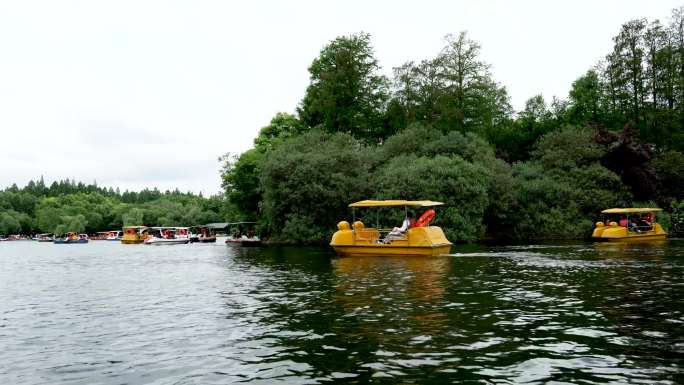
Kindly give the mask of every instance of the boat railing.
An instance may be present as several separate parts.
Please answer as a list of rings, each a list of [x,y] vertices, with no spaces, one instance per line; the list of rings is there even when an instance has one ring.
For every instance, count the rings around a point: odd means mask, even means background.
[[[386,235],[392,232],[393,232],[394,229],[392,228],[384,228],[382,229],[378,229],[378,233],[382,236],[382,235]],[[407,232],[407,230],[400,235],[406,236]]]
[[[642,232],[653,231],[654,229],[655,228],[651,225],[647,226],[636,226],[628,227],[628,231],[633,232],[638,232],[636,233]]]
[[[398,233],[393,234],[390,236],[394,229],[378,229],[378,236],[376,240],[378,242],[383,242],[404,241],[408,241],[408,232]]]
[[[377,241],[380,237],[381,231],[373,228],[364,228],[360,229],[354,229],[354,236],[357,241],[372,241],[370,242]]]

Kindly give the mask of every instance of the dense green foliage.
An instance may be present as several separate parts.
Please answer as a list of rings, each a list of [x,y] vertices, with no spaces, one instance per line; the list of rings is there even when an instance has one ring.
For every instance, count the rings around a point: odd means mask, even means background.
[[[374,57],[370,41],[370,35],[362,33],[346,37],[341,37],[334,40],[322,50],[318,58],[314,60],[309,68],[311,81],[299,110],[302,121],[311,127],[319,127],[324,130],[333,132],[342,131],[349,132],[358,138],[369,140],[376,138],[383,106],[386,96],[387,80],[376,72],[380,69]]]
[[[370,190],[368,179],[369,152],[358,142],[347,134],[329,134],[314,131],[289,140],[274,150],[264,160],[260,179],[263,190],[263,218],[269,229],[275,234],[281,234],[283,238],[299,242],[314,240],[322,240],[329,234],[328,227],[336,221],[332,215],[344,213],[349,200],[362,199]]]
[[[156,189],[137,192],[126,191],[122,193],[112,189],[104,189],[94,184],[88,185],[68,180],[56,182],[47,187],[42,178],[36,182],[32,181],[26,186],[20,189],[15,185],[0,192],[0,234],[29,233],[47,232],[59,234],[71,231],[92,233],[114,229],[119,229],[124,225],[166,225],[170,226],[193,225],[218,221],[222,219],[227,209],[221,197],[204,198],[193,194],[176,191],[161,192]]]
[[[382,76],[368,33],[339,37],[327,44],[310,66],[311,82],[296,115],[279,114],[260,133],[254,148],[239,156],[225,157],[223,178],[227,196],[245,218],[259,218],[262,231],[274,239],[297,242],[327,242],[338,220],[352,218],[347,203],[362,199],[432,199],[445,202],[435,220],[454,241],[472,241],[488,237],[516,239],[588,237],[600,210],[610,207],[659,204],[671,212],[662,216],[663,224],[671,223],[671,232],[683,231],[684,162],[684,9],[674,10],[667,26],[641,19],[626,22],[615,37],[612,53],[573,82],[567,99],[554,98],[549,104],[541,95],[532,96],[517,114],[513,111],[505,87],[495,81],[489,65],[479,58],[480,46],[464,33],[446,36],[444,47],[435,57],[394,67],[392,80]],[[357,209],[356,216],[373,225],[379,219],[386,226],[398,225],[402,214],[381,209],[377,217]]]
[[[584,236],[591,228],[591,214],[603,208],[621,205],[630,200],[630,192],[621,184],[619,176],[598,163],[605,150],[594,142],[592,131],[569,126],[542,137],[528,162],[509,165],[494,156],[494,148],[479,136],[471,133],[464,135],[455,131],[444,134],[438,129],[422,126],[413,126],[388,139],[382,147],[367,146],[347,134],[330,134],[314,131],[292,139],[268,155],[262,164],[261,178],[263,211],[262,219],[272,234],[283,240],[298,241],[326,241],[338,219],[349,218],[348,202],[362,199],[435,199],[446,203],[435,220],[451,239],[465,241],[481,239],[487,234],[514,239],[534,237],[557,238]],[[369,222],[374,223],[374,215],[358,212],[359,217],[369,216]],[[398,221],[382,214],[383,219]]]
[[[394,90],[393,100],[397,101],[397,108],[393,110],[388,109],[387,114],[403,114],[405,118],[399,122],[404,123],[392,127],[396,132],[417,121],[425,123],[445,131],[475,132],[484,136],[508,121],[511,117],[513,112],[509,102],[506,89],[496,82],[489,71],[490,66],[479,59],[480,46],[463,32],[457,36],[447,35],[445,39],[446,44],[442,50],[435,58],[424,60],[418,64],[409,62],[395,69]]]
[[[681,237],[684,236],[684,201],[676,202],[676,201],[671,204],[670,219],[670,226],[669,230],[672,235]]]
[[[528,162],[514,164],[512,168],[512,183],[507,192],[512,195],[505,198],[507,202],[495,217],[492,227],[499,235],[517,239],[541,237],[542,238],[577,238],[587,235],[592,228],[592,215],[605,208],[626,206],[631,198],[629,192],[623,187],[619,176],[600,164],[600,160],[605,150],[594,142],[592,130],[566,126],[547,134],[540,138],[531,154],[532,158]]]
[[[292,122],[297,118],[288,116],[298,135],[285,134],[276,145],[263,149],[264,128],[254,148],[235,160],[224,172],[230,199],[249,216],[261,216],[263,228],[277,238],[298,241],[325,241],[337,219],[348,217],[347,202],[364,198],[430,198],[448,203],[436,220],[452,239],[470,241],[487,235],[519,239],[534,238],[580,237],[590,232],[594,214],[605,207],[635,205],[634,199],[656,201],[667,206],[671,200],[682,198],[684,159],[682,154],[681,121],[673,127],[671,117],[680,113],[677,84],[684,84],[684,72],[672,73],[674,55],[655,60],[671,51],[684,52],[675,39],[654,39],[653,34],[681,36],[676,27],[681,13],[674,11],[671,29],[662,29],[657,22],[642,28],[638,22],[627,22],[615,39],[615,51],[602,63],[573,82],[568,101],[556,99],[548,106],[541,95],[532,97],[514,119],[505,89],[494,81],[487,65],[478,59],[479,45],[462,33],[457,37],[447,35],[445,48],[434,58],[415,64],[410,62],[396,69],[389,100],[383,111],[377,105],[385,90],[366,34],[338,38],[325,48],[311,66],[312,83],[299,110],[302,126]],[[353,124],[346,118],[312,120],[311,105],[327,107],[326,116],[366,117]],[[347,135],[306,132],[308,127]],[[385,116],[379,120],[368,118],[368,110]],[[343,104],[341,100],[353,100],[366,106]],[[370,102],[367,93],[371,88],[378,98]],[[663,72],[680,80],[665,82]],[[367,85],[350,89],[349,83]],[[322,83],[327,91],[321,95]]]

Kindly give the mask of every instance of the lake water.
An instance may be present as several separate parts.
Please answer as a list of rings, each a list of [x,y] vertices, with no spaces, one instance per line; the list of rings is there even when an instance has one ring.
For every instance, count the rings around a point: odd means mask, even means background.
[[[103,241],[82,245],[56,245],[23,241],[0,243],[0,384],[222,384],[244,382],[252,384],[375,383],[399,383],[442,384],[447,382],[498,383],[684,383],[684,240],[658,244],[626,246],[575,242],[552,245],[506,246],[454,246],[454,255],[431,258],[337,258],[326,248],[245,248],[220,244],[163,246],[125,245]]]

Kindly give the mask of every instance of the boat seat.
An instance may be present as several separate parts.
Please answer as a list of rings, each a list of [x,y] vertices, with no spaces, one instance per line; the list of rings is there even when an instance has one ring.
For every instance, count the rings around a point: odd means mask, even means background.
[[[408,241],[408,236],[405,234],[397,234],[393,235],[385,237],[385,239],[388,243],[392,243],[398,241]]]
[[[377,230],[373,229],[363,229],[365,230],[356,231],[354,232],[355,240],[362,241],[368,241],[373,242],[379,239],[379,234]]]
[[[359,221],[355,221],[352,226],[354,230],[354,237],[356,241],[362,241],[375,242],[379,237],[379,233],[377,229],[369,228],[370,229],[365,228],[363,222]]]

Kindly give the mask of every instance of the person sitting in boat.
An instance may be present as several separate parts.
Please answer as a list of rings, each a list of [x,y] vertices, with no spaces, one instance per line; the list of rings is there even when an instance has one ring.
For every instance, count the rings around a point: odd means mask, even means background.
[[[649,212],[650,213],[645,214],[645,219],[647,223],[648,221],[649,226],[652,226],[653,223],[655,218],[653,213]]]
[[[628,227],[629,231],[639,232],[635,218],[633,216],[629,218],[629,223]]]
[[[387,234],[382,243],[390,243],[394,239],[400,239],[404,237],[404,235],[409,228],[411,228],[415,220],[412,213],[407,212],[406,216],[403,221],[401,227],[394,227],[392,231]]]
[[[624,214],[619,221],[619,226],[624,227],[628,227],[629,222],[626,216]]]
[[[649,217],[647,214],[643,214],[639,219],[639,220],[637,223],[640,228],[647,230],[651,230],[652,223],[649,221]]]

